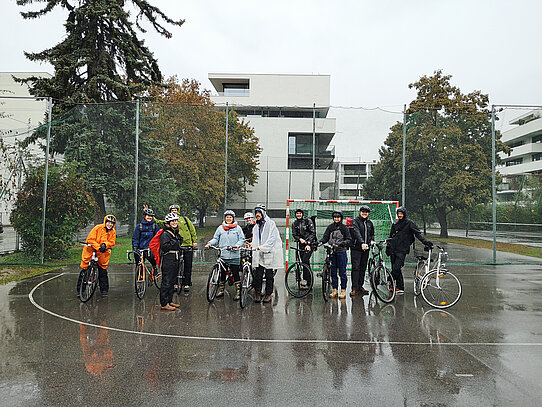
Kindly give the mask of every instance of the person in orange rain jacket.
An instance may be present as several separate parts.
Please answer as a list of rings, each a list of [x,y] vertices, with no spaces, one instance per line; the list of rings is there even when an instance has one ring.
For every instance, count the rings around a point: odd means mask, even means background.
[[[116,239],[116,231],[114,228],[117,221],[114,215],[105,215],[103,224],[97,224],[89,233],[85,242],[92,246],[84,246],[82,253],[82,260],[80,265],[81,269],[77,284],[77,294],[79,297],[80,288],[84,273],[88,266],[95,250],[98,258],[98,265],[99,269],[98,276],[100,291],[103,296],[108,296],[109,284],[107,270],[110,257],[110,249],[115,245]]]

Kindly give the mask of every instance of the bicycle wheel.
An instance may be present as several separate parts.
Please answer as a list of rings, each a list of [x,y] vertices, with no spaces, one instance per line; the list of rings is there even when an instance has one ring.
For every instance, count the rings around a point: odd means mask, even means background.
[[[162,278],[162,274],[160,269],[158,268],[157,267],[156,273],[153,277],[152,280],[154,283],[157,289],[160,290]]]
[[[421,288],[421,294],[424,300],[430,305],[436,308],[443,309],[451,307],[459,301],[462,293],[462,287],[460,281],[451,273],[446,270],[438,270],[434,269],[425,275],[420,284]]]
[[[218,265],[214,265],[210,273],[209,274],[207,285],[207,299],[209,302],[213,302],[216,296],[218,289],[220,273],[219,267]]]
[[[375,268],[371,276],[372,278],[371,285],[376,295],[382,302],[386,303],[390,303],[395,297],[395,283],[392,277],[390,272],[385,265],[381,265]]]
[[[252,278],[251,267],[247,264],[243,265],[243,270],[241,280],[240,305],[241,308],[245,308],[247,304],[248,300],[248,293],[252,287]]]
[[[81,302],[87,302],[92,296],[96,288],[98,281],[98,275],[97,264],[91,263],[85,271],[81,284],[80,289],[80,298]]]
[[[135,283],[135,291],[136,295],[139,299],[143,299],[144,295],[145,295],[147,283],[145,266],[143,264],[139,264],[134,267]]]
[[[329,300],[329,296],[331,288],[330,273],[329,269],[325,264],[324,267],[322,271],[322,293],[323,297],[326,302]]]
[[[312,287],[313,283],[313,277],[311,269],[307,265],[303,263],[296,262],[289,267],[285,274],[285,285],[288,292],[292,296],[297,298],[301,298],[307,295],[310,291]],[[303,277],[306,276],[310,276],[310,278],[306,280]]]
[[[414,295],[418,297],[421,293],[420,286],[421,279],[420,274],[424,267],[425,263],[419,261],[415,269],[414,274],[413,285]]]
[[[176,290],[177,294],[181,294],[182,289],[184,285],[184,262],[181,262],[180,269],[179,267],[176,283]]]

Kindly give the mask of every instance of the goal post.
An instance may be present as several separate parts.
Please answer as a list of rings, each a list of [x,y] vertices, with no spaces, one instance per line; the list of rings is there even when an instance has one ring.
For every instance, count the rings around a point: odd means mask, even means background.
[[[342,212],[344,217],[342,222],[346,224],[347,218],[355,219],[359,214],[359,209],[361,205],[368,205],[371,209],[369,218],[373,223],[375,230],[375,241],[383,240],[387,238],[392,224],[396,218],[396,210],[399,205],[398,201],[345,200],[309,200],[294,199],[287,200],[286,211],[285,252],[285,265],[287,270],[290,261],[295,261],[295,251],[291,249],[291,245],[295,245],[292,235],[292,225],[295,220],[295,213],[296,209],[302,209],[307,217],[315,216],[316,238],[321,239],[328,225],[333,222],[331,215],[333,211],[337,210]],[[325,255],[325,250],[318,249],[311,257],[311,265],[314,270],[320,270],[323,264]]]

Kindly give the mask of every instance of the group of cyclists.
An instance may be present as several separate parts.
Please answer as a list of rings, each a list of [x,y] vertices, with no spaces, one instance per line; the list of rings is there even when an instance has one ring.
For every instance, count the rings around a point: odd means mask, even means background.
[[[321,239],[317,238],[314,220],[306,216],[303,209],[296,209],[291,228],[294,241],[299,244],[301,261],[307,265],[310,272],[310,258],[319,245],[327,243],[334,248],[331,258],[331,275],[332,291],[330,298],[346,299],[348,250],[351,254],[352,278],[350,296],[365,295],[369,292],[363,287],[371,245],[374,241],[375,229],[369,217],[371,209],[368,205],[361,205],[358,216],[347,227],[342,211],[332,211],[333,222],[328,225]],[[248,212],[244,214],[245,227],[238,226],[234,210],[225,210],[223,221],[205,247],[218,247],[234,281],[235,289],[234,302],[240,299],[240,271],[241,259],[240,248],[244,246],[252,248],[254,303],[270,303],[272,299],[275,270],[284,268],[283,247],[279,231],[274,221],[267,215],[265,205],[259,204],[254,209],[254,213]],[[179,205],[172,204],[164,220],[157,220],[152,209],[144,207],[142,220],[133,231],[132,244],[136,264],[139,260],[138,251],[149,261],[155,274],[162,273],[162,281],[160,289],[160,304],[162,310],[174,310],[181,306],[173,301],[175,281],[181,262],[184,261],[185,292],[189,292],[192,282],[193,248],[197,248],[197,235],[195,227],[188,218],[179,215]],[[415,238],[419,239],[424,245],[432,247],[433,243],[424,238],[416,224],[408,218],[406,208],[400,206],[397,210],[397,221],[391,226],[386,252],[390,256],[397,294],[405,293],[402,269],[406,257]],[[98,281],[101,294],[107,297],[109,289],[107,270],[111,247],[115,246],[116,236],[115,225],[117,221],[113,215],[106,215],[103,223],[95,226],[88,235],[82,255],[81,270],[77,285],[77,293],[85,270],[94,252],[98,258]],[[160,231],[160,264],[157,264],[155,257],[149,247],[151,241]],[[222,273],[216,297],[224,297],[226,275]],[[308,284],[313,274],[308,272],[303,278],[302,284]],[[266,284],[262,293],[264,276]]]

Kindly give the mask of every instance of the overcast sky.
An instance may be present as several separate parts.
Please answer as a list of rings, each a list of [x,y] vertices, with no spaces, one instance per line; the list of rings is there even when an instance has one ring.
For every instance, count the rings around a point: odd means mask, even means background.
[[[522,0],[388,1],[290,1],[277,0],[270,2],[240,1],[225,2],[221,1],[149,0],[172,18],[187,20],[182,27],[172,27],[173,38],[167,39],[151,31],[140,35],[155,54],[164,75],[198,79],[206,89],[212,87],[206,76],[209,72],[252,73],[331,74],[331,106],[375,108],[398,112],[416,96],[407,86],[423,75],[431,75],[437,68],[453,76],[452,83],[466,93],[477,89],[489,95],[491,104],[542,105],[542,55],[539,45],[542,34],[542,2]],[[3,0],[0,27],[2,42],[0,71],[53,71],[50,66],[29,62],[22,51],[40,51],[57,43],[63,38],[64,11],[58,10],[38,20],[23,20],[18,11],[31,9],[16,6],[14,0]],[[402,118],[400,114],[354,109],[333,109],[331,113],[337,118],[337,135],[334,141],[339,156],[361,156],[365,161],[378,158],[377,151],[390,124]]]

